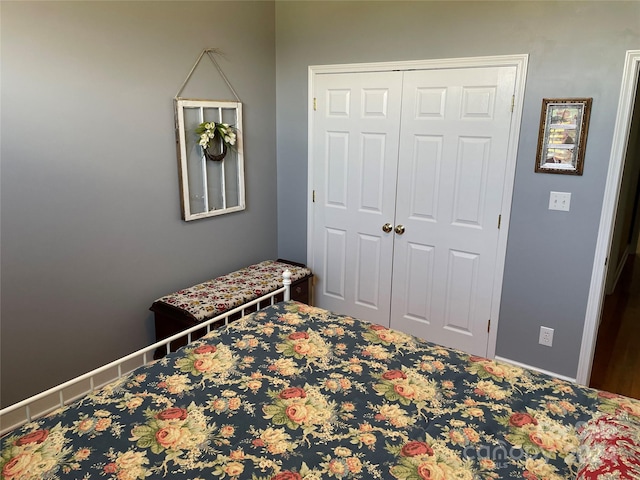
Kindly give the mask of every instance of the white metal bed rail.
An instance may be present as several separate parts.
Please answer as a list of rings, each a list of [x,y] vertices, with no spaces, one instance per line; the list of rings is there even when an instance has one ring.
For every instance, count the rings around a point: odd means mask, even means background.
[[[260,310],[276,303],[275,299],[277,295],[282,294],[285,301],[290,300],[291,271],[286,270],[283,274],[283,286],[278,289],[217,316],[202,322],[197,325],[166,338],[72,379],[0,410],[0,436],[26,423],[45,415],[74,401],[130,373],[137,368],[147,365],[153,361],[153,353],[157,348],[166,347],[166,354],[171,353],[171,342],[186,337],[188,344],[192,342],[192,333],[206,329],[206,333],[212,332],[211,325],[223,321],[225,326],[229,324],[229,318],[239,312],[241,316]],[[64,391],[88,381],[89,386],[67,397]],[[96,377],[111,370],[116,370],[118,374],[109,376],[96,386],[95,381]],[[125,363],[138,360],[133,368],[129,368],[123,373],[122,368]],[[32,407],[39,402],[43,405],[34,413]],[[256,308],[248,312],[250,308],[255,306]],[[17,412],[22,409],[22,413]]]

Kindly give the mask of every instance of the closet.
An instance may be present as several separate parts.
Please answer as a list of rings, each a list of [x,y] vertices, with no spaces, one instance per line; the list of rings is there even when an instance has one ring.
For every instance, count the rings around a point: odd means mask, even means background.
[[[486,356],[491,316],[497,312],[507,234],[499,229],[510,204],[517,139],[513,111],[520,65],[467,65],[436,68],[409,68],[383,71],[327,72],[312,74],[312,110],[310,114],[310,153],[309,264],[316,278],[314,301],[318,306],[414,334],[430,341]]]

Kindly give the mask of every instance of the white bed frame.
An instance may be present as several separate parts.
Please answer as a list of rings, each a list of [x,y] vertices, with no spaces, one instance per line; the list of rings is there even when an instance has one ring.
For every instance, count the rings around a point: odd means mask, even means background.
[[[227,325],[231,316],[239,312],[243,316],[247,313],[260,310],[276,303],[276,296],[282,294],[285,301],[290,301],[291,272],[287,269],[283,274],[283,286],[278,289],[181,332],[136,351],[54,387],[0,410],[0,436],[22,425],[54,411],[130,373],[137,368],[154,362],[153,354],[157,348],[165,347],[167,352],[171,352],[171,342],[186,337],[188,344],[192,342],[192,333],[206,328],[208,334],[211,330],[211,325],[217,322],[222,322]],[[246,311],[255,306],[255,310]]]

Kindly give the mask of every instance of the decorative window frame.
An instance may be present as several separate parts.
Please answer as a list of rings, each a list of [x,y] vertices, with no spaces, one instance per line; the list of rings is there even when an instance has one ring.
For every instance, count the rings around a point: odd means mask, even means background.
[[[182,217],[184,221],[189,221],[245,210],[245,188],[242,125],[242,103],[231,101],[216,101],[175,98],[175,107]],[[208,159],[199,143],[199,136],[194,132],[201,122],[226,123],[233,126],[236,133],[236,142],[233,148],[229,148],[223,161],[213,161]]]

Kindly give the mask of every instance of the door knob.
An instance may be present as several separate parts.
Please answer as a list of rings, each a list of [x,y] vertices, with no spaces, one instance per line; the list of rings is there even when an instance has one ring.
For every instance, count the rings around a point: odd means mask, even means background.
[[[401,235],[405,232],[405,228],[404,225],[397,225],[395,228],[395,230],[396,234]]]
[[[389,223],[387,223],[382,226],[382,228],[383,232],[387,233],[391,232],[393,228],[391,224]]]

